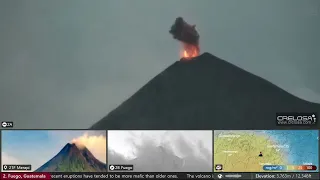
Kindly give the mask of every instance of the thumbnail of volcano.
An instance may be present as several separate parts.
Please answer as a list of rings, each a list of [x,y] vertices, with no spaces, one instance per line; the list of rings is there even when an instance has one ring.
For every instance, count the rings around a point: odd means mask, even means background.
[[[280,128],[276,124],[276,112],[314,112],[320,115],[320,105],[315,103],[308,102],[294,96],[273,84],[263,79],[208,53],[205,53],[190,60],[181,60],[174,63],[165,70],[155,77],[128,99],[98,122],[92,126],[92,129],[129,129],[133,130],[152,129],[162,129],[169,130],[180,129],[184,130],[219,129],[276,129]],[[315,126],[294,127],[298,129],[308,129],[319,128],[319,123]],[[281,126],[282,129],[291,128]]]
[[[96,159],[88,149],[84,147],[85,148],[79,148],[74,144],[67,143],[59,153],[50,160],[36,170],[35,172],[106,172],[107,170],[107,165],[104,163]]]

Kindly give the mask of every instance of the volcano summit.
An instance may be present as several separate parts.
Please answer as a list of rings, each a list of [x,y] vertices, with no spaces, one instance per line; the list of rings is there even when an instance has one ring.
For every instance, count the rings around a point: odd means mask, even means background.
[[[315,112],[320,114],[320,105],[303,100],[294,96],[273,84],[261,78],[208,53],[205,53],[188,61],[177,61],[150,81],[131,97],[120,105],[92,127],[94,129],[163,129],[167,130],[174,129],[196,129],[277,129],[276,120],[276,112]],[[307,129],[316,128],[315,126],[297,126],[296,128]]]
[[[85,147],[80,148],[75,144],[67,143],[58,154],[35,171],[36,172],[106,172],[107,170],[107,164],[103,163],[94,157],[92,153]]]

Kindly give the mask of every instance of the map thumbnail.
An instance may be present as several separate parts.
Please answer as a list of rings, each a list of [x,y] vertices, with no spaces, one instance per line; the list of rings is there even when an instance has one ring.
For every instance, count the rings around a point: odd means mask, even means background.
[[[280,172],[278,171],[297,172],[318,172],[319,164],[319,131],[315,130],[250,130],[246,131],[236,130],[226,131],[214,131],[214,172],[269,172],[273,171]]]

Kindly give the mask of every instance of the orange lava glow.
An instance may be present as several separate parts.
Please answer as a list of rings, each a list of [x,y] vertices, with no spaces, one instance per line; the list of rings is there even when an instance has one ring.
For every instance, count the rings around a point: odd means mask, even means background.
[[[188,44],[183,44],[182,49],[180,55],[183,60],[189,60],[195,57],[199,56],[200,50],[200,49],[198,45]]]

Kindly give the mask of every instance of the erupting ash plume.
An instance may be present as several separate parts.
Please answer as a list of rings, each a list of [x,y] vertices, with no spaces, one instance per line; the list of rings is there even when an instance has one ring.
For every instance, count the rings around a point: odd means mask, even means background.
[[[102,135],[90,135],[86,133],[76,138],[72,139],[71,144],[74,144],[80,149],[88,148],[100,161],[104,162],[103,160],[107,159],[106,158],[106,136]]]
[[[169,32],[173,35],[173,38],[179,40],[182,44],[182,49],[180,53],[180,56],[184,59],[189,59],[198,56],[200,52],[199,41],[199,37],[200,37],[196,29],[195,30],[195,25],[191,25],[185,22],[182,17],[177,17],[179,18],[176,18],[175,22],[172,26]]]

